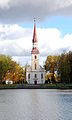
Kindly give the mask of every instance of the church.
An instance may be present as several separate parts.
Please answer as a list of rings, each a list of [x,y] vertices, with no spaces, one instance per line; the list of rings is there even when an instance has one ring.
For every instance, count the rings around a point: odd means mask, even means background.
[[[28,84],[44,84],[45,82],[45,69],[40,66],[39,63],[39,55],[40,55],[38,47],[38,41],[36,31],[36,23],[34,19],[34,30],[33,34],[32,45],[31,58],[31,66],[29,65],[27,65],[26,72],[26,80]]]

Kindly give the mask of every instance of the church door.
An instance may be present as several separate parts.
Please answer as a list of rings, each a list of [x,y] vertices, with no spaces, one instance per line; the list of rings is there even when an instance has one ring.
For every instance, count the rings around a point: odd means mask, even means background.
[[[35,79],[34,84],[37,85],[37,80],[36,81]]]

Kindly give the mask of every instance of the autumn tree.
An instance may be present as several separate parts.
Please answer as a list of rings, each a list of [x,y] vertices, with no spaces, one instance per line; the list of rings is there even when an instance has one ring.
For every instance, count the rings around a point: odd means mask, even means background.
[[[54,73],[57,69],[57,62],[58,56],[48,56],[47,58],[44,66],[46,71],[50,71],[48,72],[53,74],[52,75],[51,77],[53,84],[55,81]]]
[[[54,72],[56,69],[57,73],[57,78],[59,82],[66,83],[72,83],[72,52],[71,51],[67,53],[62,53],[61,55],[55,56],[48,56],[45,63],[44,68],[45,66],[46,71],[50,71],[48,72],[53,73],[52,81],[53,80],[54,80],[53,76],[54,78]]]
[[[10,56],[0,55],[0,83],[4,83],[2,82],[8,79],[12,80],[14,83],[19,83],[19,81],[23,83],[24,83],[25,79],[25,70],[22,68],[24,67],[22,67],[14,61],[12,59]]]

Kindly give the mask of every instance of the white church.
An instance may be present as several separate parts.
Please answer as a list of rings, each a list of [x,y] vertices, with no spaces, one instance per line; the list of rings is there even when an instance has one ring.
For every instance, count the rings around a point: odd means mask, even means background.
[[[31,59],[32,57],[31,62],[31,66],[29,65],[27,65],[26,72],[26,80],[28,84],[44,84],[45,82],[45,69],[40,66],[39,63],[39,54],[38,45],[38,41],[36,31],[36,24],[34,19],[34,30],[32,43],[33,45],[31,53]]]

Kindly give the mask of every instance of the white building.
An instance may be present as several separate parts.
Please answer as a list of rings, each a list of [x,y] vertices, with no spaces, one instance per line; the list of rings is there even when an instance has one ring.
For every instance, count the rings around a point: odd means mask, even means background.
[[[13,81],[9,79],[8,79],[4,82],[7,84],[13,84]]]
[[[36,32],[36,24],[34,19],[34,30],[32,43],[33,45],[31,53],[32,60],[31,61],[31,66],[27,66],[26,71],[26,80],[28,84],[41,84],[45,83],[45,72],[44,68],[42,68],[39,64],[39,56],[38,43]]]

